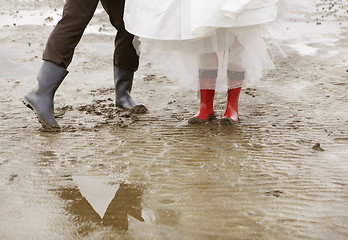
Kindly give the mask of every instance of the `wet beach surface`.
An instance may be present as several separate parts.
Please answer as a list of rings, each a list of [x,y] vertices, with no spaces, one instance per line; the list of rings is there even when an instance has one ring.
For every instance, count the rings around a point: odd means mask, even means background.
[[[198,110],[197,92],[180,89],[163,74],[152,69],[150,64],[143,62],[135,77],[132,93],[137,102],[145,104],[150,111],[144,115],[115,110],[112,71],[113,30],[100,7],[77,48],[67,77],[56,93],[55,112],[62,131],[58,133],[43,132],[33,113],[21,103],[21,98],[36,85],[36,75],[41,65],[41,56],[48,36],[61,13],[63,1],[16,1],[2,0],[0,14],[0,86],[2,90],[0,97],[0,239],[229,239],[348,239],[348,8],[348,1],[317,1],[316,9],[289,22],[286,30],[288,37],[280,42],[288,58],[275,57],[275,68],[255,87],[243,89],[240,98],[240,123],[232,126],[221,126],[218,120],[202,125],[188,125],[187,120]],[[223,113],[226,102],[225,93],[218,93],[215,98],[215,109],[220,117]]]

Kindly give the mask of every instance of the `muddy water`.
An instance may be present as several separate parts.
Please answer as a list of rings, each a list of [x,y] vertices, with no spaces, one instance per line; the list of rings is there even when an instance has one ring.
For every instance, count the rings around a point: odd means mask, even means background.
[[[318,7],[319,11],[308,14],[289,24],[289,38],[281,42],[288,58],[276,58],[276,70],[270,72],[256,88],[243,89],[240,102],[240,123],[233,126],[221,126],[217,120],[201,126],[188,125],[187,120],[197,109],[198,100],[195,92],[180,89],[161,73],[154,70],[145,62],[137,72],[132,94],[138,102],[146,104],[149,110],[147,115],[116,111],[113,106],[114,96],[111,77],[112,37],[106,32],[85,35],[77,49],[69,74],[56,94],[56,116],[64,131],[57,133],[42,132],[33,114],[21,104],[20,98],[35,85],[35,76],[41,64],[40,56],[52,26],[31,25],[1,26],[0,45],[0,85],[2,92],[0,99],[0,186],[0,239],[348,239],[348,71],[346,2],[342,1],[331,7],[327,1]],[[222,115],[226,101],[224,93],[218,93],[215,99],[216,112]],[[91,23],[92,29],[108,19],[101,11]],[[5,1],[2,17],[15,9],[12,1]],[[37,2],[22,3],[23,9],[38,11]],[[42,9],[47,2],[40,2]]]

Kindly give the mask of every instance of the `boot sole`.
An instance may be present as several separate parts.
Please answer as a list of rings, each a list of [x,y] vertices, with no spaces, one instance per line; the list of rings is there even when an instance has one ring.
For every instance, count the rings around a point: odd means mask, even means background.
[[[211,115],[204,121],[203,119],[195,117],[190,118],[188,121],[189,124],[203,124],[210,121],[215,119],[216,117],[216,115],[214,114],[212,115]]]
[[[136,105],[129,109],[130,112],[134,114],[144,114],[148,112],[148,108],[147,110],[146,106],[142,105]]]
[[[130,113],[137,114],[144,114],[148,112],[148,110],[145,105],[139,104],[141,105],[136,105],[128,109],[118,105],[116,107],[118,111],[129,111]]]
[[[22,100],[22,102],[25,106],[34,111],[36,116],[38,120],[41,124],[44,131],[55,132],[57,132],[61,130],[61,129],[59,125],[55,126],[53,126],[47,123],[40,115],[37,111],[33,104],[27,99],[24,97]]]
[[[233,125],[239,122],[237,121],[232,120],[234,119],[229,118],[225,118],[227,117],[223,118],[220,120],[220,124],[223,125]]]

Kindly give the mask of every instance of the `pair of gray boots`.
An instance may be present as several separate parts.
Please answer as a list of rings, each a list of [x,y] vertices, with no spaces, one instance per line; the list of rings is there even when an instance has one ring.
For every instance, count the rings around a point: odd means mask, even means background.
[[[24,97],[23,102],[26,106],[35,111],[38,119],[44,129],[51,131],[59,131],[60,127],[54,117],[54,94],[68,73],[67,70],[49,61],[44,61],[37,77],[38,82],[38,86]],[[129,110],[137,105],[130,95],[133,81],[134,72],[129,70],[114,67],[114,80],[116,97],[115,106],[127,110]]]

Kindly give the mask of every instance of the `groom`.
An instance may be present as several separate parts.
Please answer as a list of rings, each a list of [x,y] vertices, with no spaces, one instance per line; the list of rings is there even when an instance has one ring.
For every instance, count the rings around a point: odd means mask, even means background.
[[[38,86],[24,97],[24,104],[35,111],[39,121],[45,129],[53,131],[61,129],[54,117],[54,107],[53,103],[54,95],[60,84],[68,73],[67,69],[72,60],[75,49],[80,40],[87,25],[93,16],[98,4],[99,0],[66,0],[63,11],[62,19],[58,23],[50,35],[43,53],[43,63],[37,76]],[[115,40],[115,45],[113,61],[114,79],[116,99],[115,103],[117,108],[118,107],[128,110],[137,105],[130,95],[133,81],[133,76],[139,65],[139,58],[134,48],[132,43],[134,36],[125,30],[123,20],[123,15],[125,0],[100,0],[109,17],[111,23],[117,30],[117,34]]]

